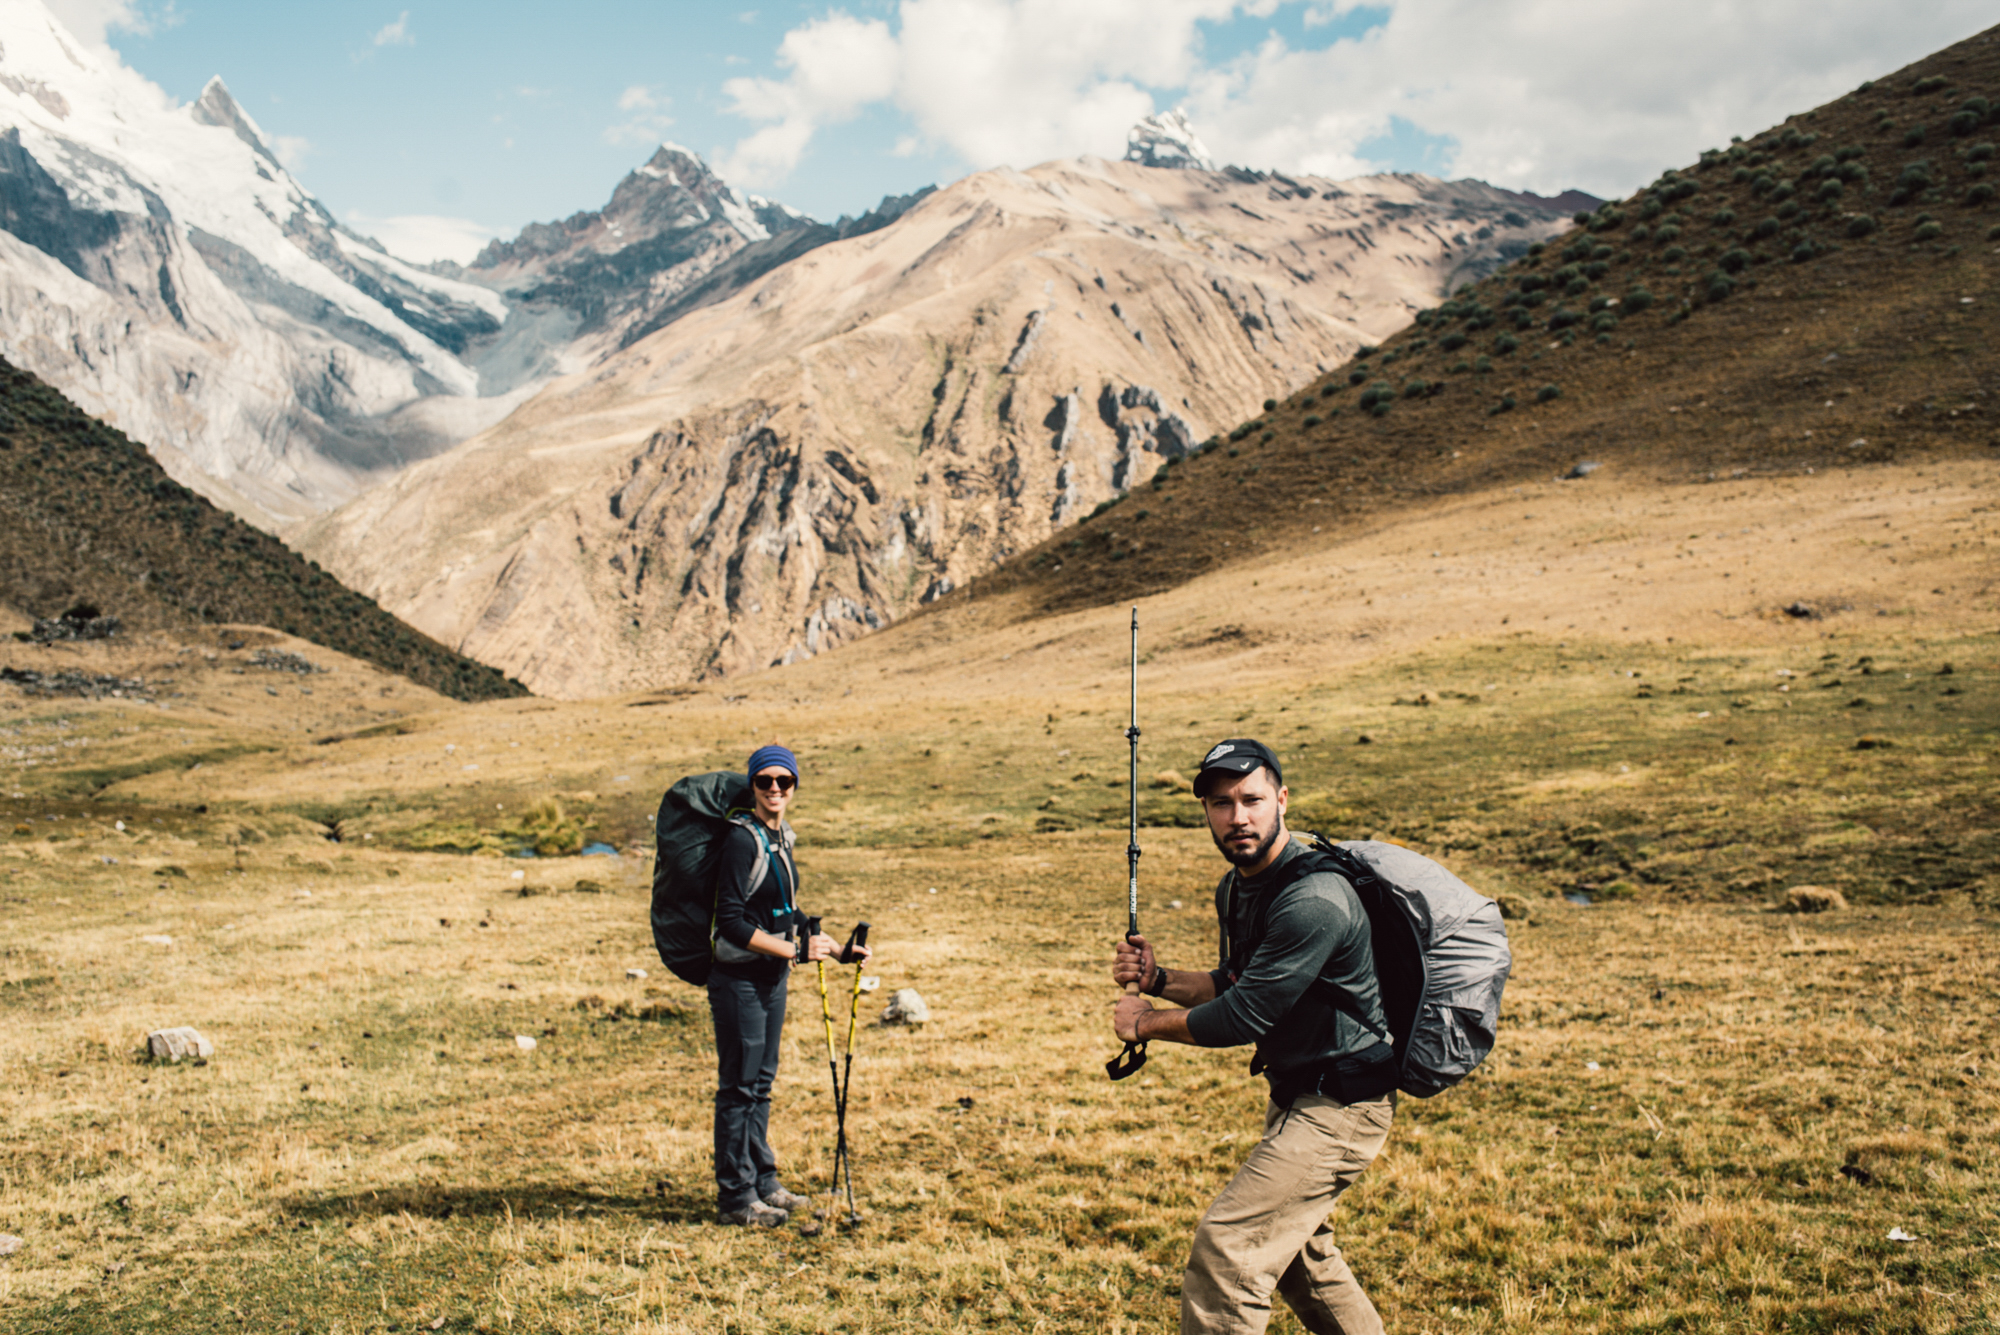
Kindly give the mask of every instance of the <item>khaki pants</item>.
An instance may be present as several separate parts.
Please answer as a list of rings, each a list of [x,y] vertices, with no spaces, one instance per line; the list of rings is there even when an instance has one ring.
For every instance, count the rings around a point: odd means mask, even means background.
[[[1182,1335],[1258,1335],[1266,1329],[1275,1288],[1314,1335],[1378,1335],[1383,1322],[1333,1242],[1328,1217],[1339,1195],[1359,1177],[1384,1146],[1391,1124],[1395,1094],[1380,1099],[1346,1106],[1324,1096],[1301,1096],[1289,1110],[1270,1104],[1263,1138],[1203,1218],[1195,1234],[1182,1288]]]

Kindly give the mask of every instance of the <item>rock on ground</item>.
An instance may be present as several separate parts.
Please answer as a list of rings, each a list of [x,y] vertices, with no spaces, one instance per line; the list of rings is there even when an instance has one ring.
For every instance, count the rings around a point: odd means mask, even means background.
[[[1849,906],[1843,894],[1836,889],[1807,885],[1791,887],[1787,893],[1785,907],[1787,911],[1797,913],[1815,913],[1844,910]]]
[[[214,1054],[214,1045],[194,1028],[183,1026],[151,1032],[147,1037],[148,1050],[154,1059],[177,1063],[185,1057],[208,1058]]]
[[[930,1015],[927,1004],[916,990],[907,988],[896,991],[881,1016],[881,1023],[885,1025],[899,1024],[918,1025],[928,1022]]]

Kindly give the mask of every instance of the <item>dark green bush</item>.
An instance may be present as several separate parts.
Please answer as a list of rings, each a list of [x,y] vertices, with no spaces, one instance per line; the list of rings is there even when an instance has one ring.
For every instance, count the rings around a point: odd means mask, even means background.
[[[1592,321],[1591,328],[1599,334],[1606,334],[1617,327],[1619,322],[1618,316],[1610,310],[1605,310],[1596,315]]]
[[[1837,179],[1829,179],[1822,182],[1815,193],[1819,202],[1823,204],[1830,204],[1839,199],[1844,190],[1842,182]]]
[[[1268,398],[1263,401],[1263,410],[1268,413],[1273,411],[1277,408],[1278,404],[1275,399]]]
[[[1946,76],[1934,75],[1921,78],[1914,82],[1910,87],[1909,91],[1912,96],[1923,96],[1947,87],[1950,81]]]
[[[1302,420],[1302,425],[1308,428],[1315,427],[1321,424],[1324,420],[1319,414],[1309,414]]]
[[[1519,346],[1519,340],[1511,334],[1501,333],[1495,337],[1492,346],[1493,355],[1507,355],[1517,350]]]
[[[1439,340],[1439,348],[1448,352],[1456,350],[1466,345],[1469,341],[1468,337],[1463,333],[1455,331],[1444,336]]]
[[[1559,397],[1561,392],[1558,386],[1552,383],[1543,385],[1536,391],[1536,399],[1538,403],[1551,401]]]
[[[1838,174],[1839,179],[1849,184],[1864,182],[1869,178],[1869,170],[1865,163],[1859,162],[1846,162],[1841,165]]]
[[[1858,145],[1850,145],[1837,150],[1834,156],[1837,162],[1844,163],[1856,159],[1865,158],[1867,154],[1866,148]]]
[[[1490,355],[1481,355],[1475,361],[1472,368],[1475,374],[1490,374],[1494,368]]]
[[[1489,415],[1495,415],[1509,411],[1516,407],[1516,399],[1511,395],[1503,395],[1489,410]]]
[[[1637,314],[1650,308],[1655,302],[1655,296],[1642,286],[1631,289],[1622,300],[1621,305],[1624,311],[1629,314]]]
[[[1402,398],[1411,399],[1427,396],[1431,389],[1430,383],[1422,379],[1412,379],[1403,386]]]
[[[1776,217],[1767,217],[1759,222],[1751,229],[1749,234],[1752,239],[1759,240],[1767,239],[1776,235],[1781,230],[1781,224]]]
[[[1528,273],[1521,276],[1518,281],[1519,290],[1523,293],[1532,293],[1548,285],[1549,278],[1537,273]]]
[[[1725,207],[1716,211],[1711,217],[1712,223],[1717,226],[1727,227],[1735,223],[1737,216],[1733,209]]]
[[[1904,133],[1901,143],[1904,148],[1912,148],[1921,144],[1927,135],[1927,127],[1921,123],[1912,127]]]
[[[1680,233],[1680,228],[1673,224],[1669,223],[1661,226],[1654,233],[1654,239],[1658,242],[1663,244],[1670,243],[1676,240]]]
[[[1995,151],[1995,145],[1989,142],[1984,142],[1971,146],[1965,153],[1965,160],[1969,163],[1976,163],[1983,162],[1992,157]]]
[[[1571,297],[1581,296],[1589,290],[1590,282],[1587,278],[1580,276],[1568,282],[1564,290],[1564,295]]]
[[[1394,398],[1394,391],[1388,384],[1378,383],[1366,388],[1357,399],[1357,407],[1365,411],[1372,411],[1380,403]]]
[[[1943,234],[1943,227],[1939,222],[1933,221],[1920,223],[1916,228],[1914,234],[1916,240],[1920,242],[1936,239]]]
[[[1331,397],[1345,388],[1341,383],[1331,382],[1322,387],[1319,395],[1322,399]]]
[[[1846,227],[1847,235],[1856,238],[1865,237],[1877,229],[1877,221],[1870,215],[1856,215],[1849,219]]]
[[[1686,249],[1675,245],[1662,252],[1662,259],[1671,264],[1676,264],[1686,258]]]
[[[1634,228],[1630,234],[1631,239],[1634,243],[1645,242],[1651,238],[1651,230],[1643,223]]]
[[[1364,345],[1356,349],[1354,356],[1358,359],[1365,359],[1370,357],[1380,351],[1379,347],[1375,345]]]
[[[1726,273],[1719,270],[1710,274],[1706,281],[1706,296],[1709,301],[1720,301],[1733,294],[1736,285],[1734,279]]]
[[[1967,191],[1965,197],[1965,205],[1975,207],[1984,205],[1991,202],[1995,197],[1995,188],[1991,183],[1980,182],[1971,186]]]
[[[1961,110],[1950,117],[1946,123],[1946,130],[1952,137],[1965,137],[1979,127],[1983,120],[1983,115],[1970,110]]]
[[[1367,378],[1367,372],[1363,370],[1356,370],[1349,373],[1348,382],[1351,385],[1358,385],[1364,383]]]
[[[1788,201],[1779,208],[1776,216],[1782,221],[1790,221],[1800,216],[1802,210],[1799,204],[1794,201]]]
[[[1576,324],[1583,318],[1581,313],[1565,307],[1559,307],[1548,317],[1547,328],[1552,331],[1560,330]]]
[[[1609,272],[1610,265],[1603,261],[1594,261],[1584,266],[1583,274],[1586,279],[1593,281],[1600,279]],[[1572,289],[1576,285],[1572,284]]]
[[[1751,263],[1752,257],[1748,252],[1740,248],[1732,248],[1724,253],[1718,260],[1719,267],[1724,271],[1731,274],[1741,273]]]

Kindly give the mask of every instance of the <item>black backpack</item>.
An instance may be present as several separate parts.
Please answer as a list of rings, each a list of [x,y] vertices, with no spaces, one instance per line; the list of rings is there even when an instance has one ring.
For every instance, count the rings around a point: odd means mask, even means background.
[[[752,803],[750,783],[741,772],[719,771],[683,777],[666,790],[656,816],[656,852],[650,914],[655,945],[663,963],[679,979],[698,986],[706,985],[714,955],[715,874],[732,815],[750,810]],[[761,876],[767,864],[761,861],[757,875]]]

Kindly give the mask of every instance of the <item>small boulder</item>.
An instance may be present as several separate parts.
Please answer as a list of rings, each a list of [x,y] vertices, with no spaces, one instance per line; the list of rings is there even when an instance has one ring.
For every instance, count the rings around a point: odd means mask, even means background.
[[[1817,913],[1846,910],[1849,906],[1843,894],[1836,889],[1809,885],[1791,887],[1787,892],[1785,904],[1786,911],[1796,913]]]
[[[147,1037],[148,1051],[153,1059],[176,1063],[187,1057],[206,1059],[214,1054],[214,1045],[192,1027],[183,1026],[151,1032]]]
[[[881,1016],[881,1024],[919,1026],[929,1021],[930,1015],[927,1004],[915,989],[904,988],[895,992]]]
[[[1530,901],[1521,896],[1510,893],[1503,892],[1494,896],[1503,919],[1525,922],[1533,917]]]
[[[1601,463],[1594,461],[1580,461],[1574,465],[1562,476],[1564,480],[1579,480],[1587,477],[1601,468]]]
[[[0,1234],[0,1257],[10,1256],[19,1251],[24,1245],[24,1240],[20,1237],[9,1234]]]

